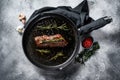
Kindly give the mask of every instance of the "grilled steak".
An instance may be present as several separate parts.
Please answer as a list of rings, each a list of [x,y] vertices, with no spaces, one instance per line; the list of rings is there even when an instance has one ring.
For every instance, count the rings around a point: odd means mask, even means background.
[[[60,35],[62,34],[54,34],[56,35],[52,35],[48,36],[49,35],[38,36],[34,38],[35,40],[35,44],[36,42],[37,47],[42,47],[40,48],[45,47],[64,47],[69,43]]]

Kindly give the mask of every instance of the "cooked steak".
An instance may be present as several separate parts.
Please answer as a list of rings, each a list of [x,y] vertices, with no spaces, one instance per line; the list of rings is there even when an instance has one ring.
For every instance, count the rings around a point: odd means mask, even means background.
[[[62,36],[61,34],[56,34],[54,35],[49,35],[51,36],[45,35],[41,36],[37,36],[33,39],[35,39],[35,44],[36,42],[37,47],[65,47],[68,43]]]

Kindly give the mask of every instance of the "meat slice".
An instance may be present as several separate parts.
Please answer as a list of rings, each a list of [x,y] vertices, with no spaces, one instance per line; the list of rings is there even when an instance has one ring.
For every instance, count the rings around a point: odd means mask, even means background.
[[[40,36],[36,36],[34,39],[37,46],[38,47],[42,48],[45,47],[65,47],[68,43],[62,36],[61,34],[56,34],[54,35],[49,35],[51,36],[46,35]]]

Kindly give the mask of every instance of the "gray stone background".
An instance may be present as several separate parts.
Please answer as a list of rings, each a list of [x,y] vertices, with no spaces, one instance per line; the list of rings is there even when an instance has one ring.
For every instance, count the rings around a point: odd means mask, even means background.
[[[89,2],[90,12],[90,16],[96,19],[100,18],[100,17],[108,15],[108,16],[112,16],[113,20],[113,22],[105,27],[95,31],[91,33],[95,39],[95,40],[99,41],[101,47],[99,51],[86,62],[85,65],[81,65],[78,67],[73,67],[75,68],[69,71],[64,71],[61,73],[56,74],[55,76],[51,75],[48,75],[52,73],[47,72],[45,73],[49,73],[47,75],[43,74],[42,71],[37,68],[28,61],[23,52],[22,46],[21,43],[22,36],[19,35],[15,30],[17,26],[22,25],[19,21],[18,18],[19,13],[25,13],[28,19],[34,10],[41,8],[45,6],[62,6],[62,5],[66,6],[70,6],[74,7],[79,4],[83,0],[0,0],[0,80],[120,80],[120,25],[120,0],[88,0]],[[77,68],[77,72],[73,71]]]

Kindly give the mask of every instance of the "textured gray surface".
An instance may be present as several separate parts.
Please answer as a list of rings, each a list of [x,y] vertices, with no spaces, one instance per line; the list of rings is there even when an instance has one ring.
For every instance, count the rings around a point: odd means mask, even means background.
[[[45,6],[58,6],[62,5],[75,7],[78,4],[83,0],[0,0],[0,80],[120,80],[120,30],[120,12],[119,14],[120,8],[120,1],[118,0],[87,0],[89,1],[90,11],[90,16],[96,19],[106,15],[111,16],[112,16],[114,21],[110,24],[99,30],[92,32],[93,37],[94,35],[95,40],[99,41],[101,48],[97,53],[97,54],[93,56],[83,65],[77,66],[80,64],[75,65],[72,69],[72,70],[69,69],[56,74],[47,72],[46,73],[37,68],[28,61],[23,52],[21,42],[22,37],[15,30],[17,26],[21,25],[21,24],[18,19],[18,14],[22,12],[23,14],[24,12],[28,18],[32,13],[35,10]]]

